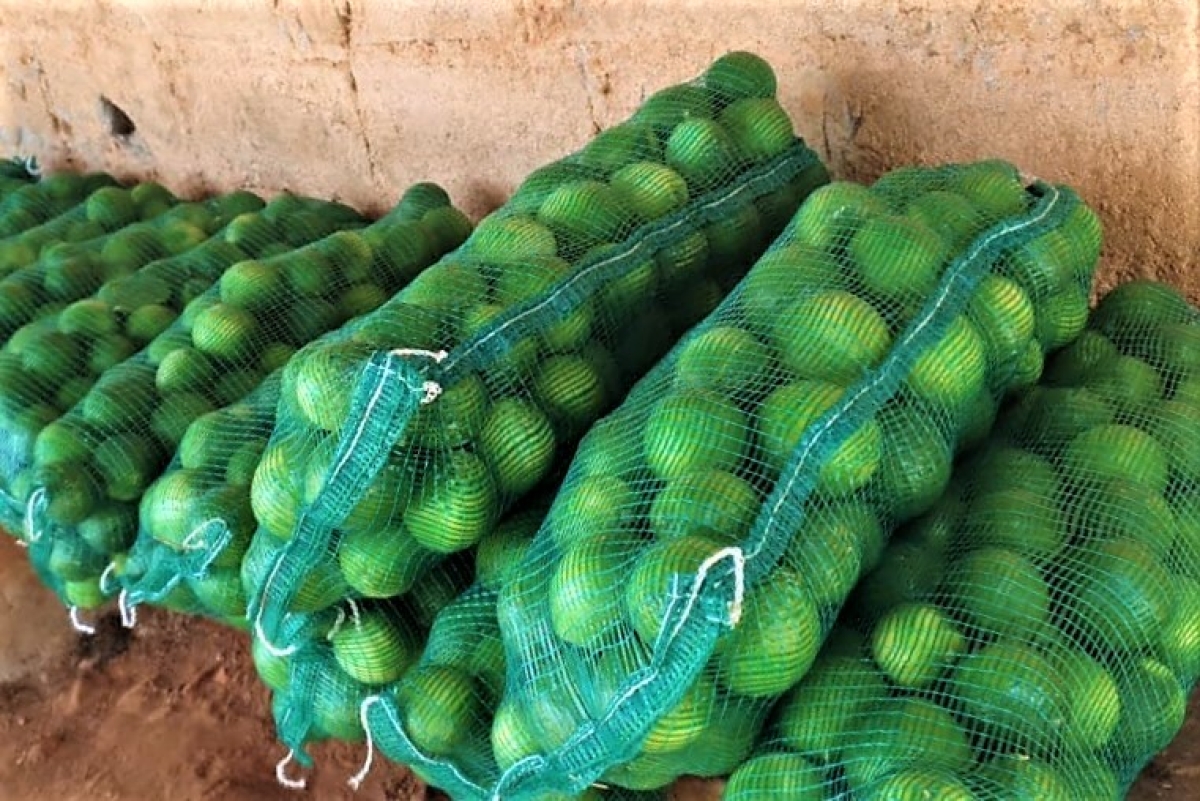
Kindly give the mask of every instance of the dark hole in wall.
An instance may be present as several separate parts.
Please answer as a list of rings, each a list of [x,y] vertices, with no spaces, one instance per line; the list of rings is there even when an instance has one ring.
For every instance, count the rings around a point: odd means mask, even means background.
[[[111,135],[121,138],[127,138],[136,132],[136,125],[126,112],[106,97],[102,95],[100,99],[101,112]]]

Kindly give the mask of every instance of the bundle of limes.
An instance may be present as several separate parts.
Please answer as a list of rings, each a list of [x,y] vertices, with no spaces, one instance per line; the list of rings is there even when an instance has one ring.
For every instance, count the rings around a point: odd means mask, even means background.
[[[254,484],[261,526],[280,544],[279,565],[252,600],[260,635],[280,649],[282,621],[291,613],[308,613],[348,598],[390,598],[410,591],[424,568],[477,545],[511,506],[545,480],[582,434],[690,327],[713,308],[812,189],[828,180],[822,165],[793,133],[791,121],[775,99],[774,72],[757,56],[738,52],[719,59],[695,82],[663,90],[647,100],[629,120],[601,133],[579,153],[533,172],[503,207],[482,222],[467,242],[360,324],[299,353],[284,372],[279,422]]]
[[[83,204],[94,193],[103,188],[119,189],[113,177],[103,173],[82,174],[54,173],[34,182],[21,182],[0,198],[0,274],[34,260],[40,246],[51,240],[38,230],[52,225],[60,233],[72,232],[71,241],[81,241],[114,230],[87,214]],[[66,225],[53,225],[61,219]],[[74,229],[74,225],[82,223],[88,224]],[[162,189],[156,184],[145,184]]]
[[[420,184],[412,190],[402,219],[358,231],[366,220],[344,205],[295,197],[284,198],[256,213],[238,215],[223,229],[222,238],[247,256],[228,268],[141,352],[105,371],[70,411],[42,430],[33,445],[33,461],[19,496],[33,559],[45,575],[57,577],[61,596],[71,605],[92,608],[117,588],[117,582],[102,582],[107,568],[120,577],[124,550],[134,541],[138,528],[138,506],[145,492],[167,465],[195,419],[247,397],[271,372],[280,368],[299,347],[382,302],[421,269],[461,241],[470,225],[439,188]],[[143,524],[169,542],[181,542],[189,533],[175,530],[186,521],[181,509],[197,500],[182,492],[162,490],[142,505]],[[112,290],[110,302],[154,305],[175,290],[156,276],[135,275]],[[232,517],[240,512],[238,502],[224,510]],[[286,250],[274,250],[268,242],[279,242]],[[313,236],[324,237],[298,248]]]
[[[1044,381],[1003,414],[995,437],[967,463],[934,511],[902,530],[877,569],[858,587],[853,605],[808,676],[777,705],[770,730],[753,757],[733,774],[725,798],[830,798],[845,791],[855,798],[1118,798],[1147,760],[1168,743],[1183,723],[1188,691],[1200,676],[1200,468],[1195,452],[1200,439],[1200,314],[1173,290],[1160,283],[1134,282],[1117,287],[1098,305],[1087,332],[1051,362]]]
[[[1038,380],[1044,354],[1068,343],[1082,330],[1101,237],[1095,215],[1068,189],[1038,183],[1027,187],[1007,163],[897,170],[870,187],[838,182],[813,192],[780,238],[715,313],[687,335],[616,411],[585,436],[554,505],[516,579],[502,589],[499,615],[514,678],[506,702],[533,721],[560,682],[579,703],[557,710],[558,724],[531,726],[544,766],[516,763],[496,784],[501,796],[519,798],[544,790],[574,792],[596,779],[635,789],[658,787],[685,773],[717,776],[736,765],[771,702],[806,675],[837,612],[862,573],[875,565],[890,529],[934,504],[948,484],[954,453],[984,437],[1005,394]],[[715,757],[711,742],[731,744]]]

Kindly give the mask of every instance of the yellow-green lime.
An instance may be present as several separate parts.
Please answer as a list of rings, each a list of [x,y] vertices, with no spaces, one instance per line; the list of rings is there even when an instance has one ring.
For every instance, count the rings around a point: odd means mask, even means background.
[[[907,406],[895,406],[884,410],[879,417],[883,439],[883,454],[877,476],[882,491],[890,504],[893,522],[904,521],[930,508],[940,496],[949,482],[952,456],[952,450],[939,426],[919,409]]]
[[[768,753],[753,757],[745,762],[730,776],[722,796],[725,801],[766,801],[785,798],[794,801],[824,801],[827,797],[824,770],[800,754],[780,753]]]
[[[964,247],[983,228],[987,221],[971,202],[961,195],[952,191],[936,190],[919,195],[909,203],[906,209],[906,216],[922,224],[942,238],[951,249],[957,251]]]
[[[975,801],[976,797],[966,783],[954,773],[934,769],[920,768],[910,768],[901,770],[889,776],[881,782],[865,790],[859,797],[866,801],[925,801],[929,799],[938,799],[938,801]]]
[[[886,204],[868,188],[856,183],[838,181],[819,188],[811,193],[792,219],[789,230],[795,242],[828,252],[865,224],[867,220],[886,213]]]
[[[638,536],[620,532],[598,534],[578,540],[566,548],[550,582],[549,597],[550,618],[555,634],[572,645],[587,647],[620,622],[625,578],[643,541]]]
[[[1005,365],[1015,360],[1035,333],[1035,310],[1028,296],[1017,283],[1000,275],[990,274],[982,279],[967,308],[967,317],[983,340],[986,350],[988,364],[995,366]]]
[[[1104,364],[1117,357],[1119,352],[1114,344],[1102,333],[1089,329],[1081,333],[1077,339],[1058,352],[1046,367],[1046,383],[1053,386],[1075,387],[1083,385]]]
[[[694,576],[700,565],[722,547],[719,541],[696,535],[658,542],[642,551],[633,570],[629,573],[625,585],[625,613],[646,646],[654,646],[664,623],[665,615],[674,595],[679,590],[675,586],[678,576],[689,577]]]
[[[961,707],[964,717],[995,742],[1033,754],[1052,754],[1065,730],[1069,691],[1055,665],[1039,651],[1018,636],[998,639],[962,659],[951,675],[951,692]]]
[[[446,756],[452,753],[467,735],[480,711],[476,685],[468,674],[450,667],[433,665],[422,665],[411,670],[402,681],[397,692],[397,700],[404,714],[406,730],[415,746],[424,754],[431,756]]]
[[[866,560],[885,539],[878,519],[867,504],[855,499],[832,501],[809,511],[798,530],[792,533],[786,552],[786,563],[800,571],[815,602],[821,607],[831,606],[840,607],[855,585],[867,564]]]
[[[747,535],[760,506],[759,494],[750,483],[725,470],[699,470],[674,477],[655,496],[649,511],[650,527],[659,539],[670,539],[695,534],[699,534],[733,544],[739,542]]]
[[[842,761],[850,788],[856,795],[865,792],[890,775],[904,769],[942,770],[955,773],[966,769],[971,764],[972,753],[965,735],[959,725],[945,708],[927,699],[916,697],[897,697],[881,699],[854,718],[853,725],[846,730]]]
[[[907,603],[894,608],[876,622],[871,637],[871,651],[877,664],[896,684],[913,689],[926,688],[951,666],[966,649],[968,643],[952,619],[936,606],[928,603]]]
[[[993,221],[1023,213],[1027,204],[1027,196],[1018,173],[1010,164],[997,160],[989,160],[959,167],[949,179],[949,187],[968,199]]]
[[[738,168],[739,152],[735,141],[721,124],[711,119],[689,118],[681,121],[674,127],[666,144],[665,158],[667,164],[684,178],[692,194],[697,195],[712,189],[728,180]]]
[[[411,501],[405,513],[405,526],[416,541],[426,548],[438,553],[452,553],[474,545],[495,523],[500,510],[500,501],[492,472],[478,456],[458,450],[451,455],[434,480],[427,483],[421,495]]]
[[[1108,668],[1093,658],[1079,645],[1060,640],[1047,650],[1047,655],[1067,692],[1066,730],[1069,743],[1073,746],[1093,751],[1104,747],[1115,733],[1121,716],[1121,700],[1116,682]]]
[[[1125,538],[1086,545],[1064,568],[1061,583],[1070,624],[1079,633],[1088,647],[1105,652],[1138,650],[1156,642],[1170,618],[1174,605],[1169,574],[1151,549],[1139,541]]]
[[[804,295],[788,306],[774,322],[773,339],[783,362],[800,377],[848,385],[881,362],[891,346],[891,336],[886,322],[874,307],[849,292],[838,290],[824,290]]]
[[[763,161],[781,155],[796,140],[792,122],[787,113],[773,97],[737,99],[721,113],[720,122],[729,134],[742,157],[751,162]]]
[[[746,317],[746,325],[757,333],[769,334],[777,317],[791,302],[795,294],[802,290],[811,291],[842,288],[841,269],[836,260],[818,248],[795,241],[774,248],[761,257],[738,287],[739,304]]]
[[[846,744],[845,733],[862,724],[860,717],[870,705],[887,695],[887,687],[883,676],[869,660],[856,657],[823,653],[802,681],[789,691],[778,704],[777,725],[781,741],[789,748],[826,765],[836,762]]]
[[[731,51],[716,59],[703,74],[703,84],[721,101],[726,102],[740,98],[763,98],[774,97],[776,90],[776,78],[772,67],[762,58],[752,53],[744,51]]]
[[[961,316],[953,320],[944,336],[917,358],[907,379],[908,386],[917,396],[945,409],[958,418],[971,400],[984,390],[988,366],[985,342],[972,324]]]
[[[1038,568],[1030,558],[1016,551],[994,546],[985,546],[964,555],[954,564],[945,582],[955,607],[975,629],[985,635],[1006,634],[1036,636],[1047,628],[1050,618],[1050,590]]]
[[[1152,436],[1132,426],[1114,423],[1094,426],[1073,438],[1063,456],[1064,467],[1071,478],[1078,483],[1098,483],[1108,480],[1123,479],[1142,484],[1153,491],[1161,493],[1165,490],[1169,475],[1169,463],[1165,450]]]
[[[681,208],[687,203],[689,196],[687,183],[680,174],[663,164],[651,161],[635,161],[619,169],[610,176],[609,182],[628,206],[641,218],[648,221],[659,219]]]
[[[748,445],[749,426],[744,414],[732,401],[715,393],[702,390],[676,390],[658,401],[650,412],[643,435],[643,445],[646,462],[658,477],[668,479],[699,469],[730,469],[738,464]]]
[[[515,497],[525,494],[547,474],[553,462],[557,446],[552,425],[547,417],[534,405],[512,398],[505,398],[494,404],[479,436],[479,447],[484,459],[491,468],[500,493]]]
[[[913,299],[926,297],[936,283],[950,251],[949,246],[936,234],[920,223],[904,217],[881,215],[869,219],[853,236],[848,247],[849,254],[854,259],[860,280],[876,295],[889,302],[906,302]]]
[[[565,548],[576,542],[601,534],[622,532],[636,515],[639,507],[639,500],[630,484],[619,476],[605,472],[578,473],[561,489],[546,525],[557,543]]]
[[[655,720],[641,745],[641,753],[647,756],[677,752],[690,746],[701,736],[708,721],[712,717],[716,703],[716,692],[713,683],[702,679],[693,684],[676,704]]]
[[[1152,658],[1143,658],[1119,673],[1117,679],[1121,697],[1121,719],[1117,727],[1111,746],[1112,757],[1124,763],[1141,762],[1166,747],[1183,726],[1187,709],[1187,693],[1180,681],[1167,666]]]
[[[411,633],[398,621],[390,617],[381,609],[368,609],[350,616],[331,638],[332,652],[339,668],[352,678],[364,684],[385,684],[398,680],[417,657],[417,644]]]
[[[1169,667],[1182,682],[1189,686],[1200,676],[1200,582],[1193,578],[1173,575],[1172,591],[1174,596],[1174,608],[1159,641],[1157,652],[1161,661]]]
[[[1011,486],[982,493],[975,498],[969,508],[966,534],[974,545],[986,545],[1009,549],[1033,560],[1049,560],[1061,549],[1066,539],[1066,527],[1052,496],[1038,494],[1040,488],[1028,486]]]

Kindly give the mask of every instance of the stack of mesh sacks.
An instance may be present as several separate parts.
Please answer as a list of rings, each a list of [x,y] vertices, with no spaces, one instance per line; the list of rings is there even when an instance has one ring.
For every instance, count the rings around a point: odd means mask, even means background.
[[[89,218],[84,203],[94,191],[107,187],[117,189],[115,179],[104,173],[80,175],[69,173],[55,173],[35,182],[19,181],[0,197],[0,274],[32,261],[45,244],[63,240],[80,241],[102,235],[106,230],[101,224]]]
[[[271,371],[256,389],[196,418],[187,428],[170,465],[142,497],[138,529],[124,528],[125,535],[138,536],[117,574],[117,583],[126,593],[127,608],[146,602],[166,603],[179,610],[205,614],[240,627],[246,624],[246,602],[239,568],[256,526],[250,504],[251,482],[273,428],[280,391],[281,368],[292,348],[277,345]],[[221,276],[219,290],[224,303],[247,297],[246,307],[255,311],[272,308],[295,315],[315,314],[305,297],[284,294],[274,284],[303,276],[316,290],[339,295],[338,318],[352,318],[373,310],[442,255],[460,244],[470,232],[470,223],[432,183],[415,185],[388,215],[356,233],[334,233],[307,252],[307,260],[323,256],[341,271],[341,278],[291,254],[237,264]]]
[[[400,248],[406,261],[394,270],[359,231],[367,221],[346,205],[286,196],[261,210],[234,218],[221,234],[225,244],[235,246],[241,259],[224,271],[202,268],[190,282],[174,283],[193,266],[152,266],[125,281],[102,288],[95,311],[107,321],[112,310],[169,304],[168,325],[140,351],[103,372],[71,409],[36,434],[15,493],[24,510],[24,529],[34,567],[70,607],[93,608],[118,591],[125,551],[138,535],[138,507],[147,488],[165,470],[191,424],[199,417],[247,397],[304,344],[383,301],[410,277],[460,241],[465,220],[457,214],[443,247],[440,239],[426,233],[412,249]],[[183,525],[182,512],[188,499],[167,497],[149,512],[164,526]],[[444,192],[436,188],[423,188],[420,203],[425,209],[448,205]],[[200,291],[187,305],[177,292]],[[230,251],[222,247],[215,258],[222,264]]]
[[[933,511],[901,530],[874,573],[863,580],[837,629],[809,674],[779,702],[756,753],[732,775],[725,799],[896,799],[1094,801],[1122,798],[1142,767],[1183,725],[1188,693],[1200,675],[1200,313],[1168,286],[1138,281],[1115,288],[1096,308],[1087,332],[1051,362],[1043,382],[1002,413],[995,437],[956,471],[954,483]]]
[[[583,440],[537,538],[501,583],[497,621],[503,644],[507,685],[497,712],[484,677],[467,664],[415,670],[365,702],[361,711],[375,746],[461,798],[575,796],[595,781],[633,789],[661,788],[682,774],[726,775],[746,756],[773,702],[804,676],[858,576],[875,565],[891,529],[932,506],[947,485],[954,453],[983,439],[1005,394],[1038,380],[1044,353],[1065,345],[1081,332],[1101,237],[1096,218],[1069,189],[1037,183],[1027,187],[1008,164],[991,163],[896,171],[869,188],[839,182],[814,192],[776,243],[715,313],[698,326]],[[439,727],[419,725],[435,703]]]
[[[275,677],[293,675],[277,703],[282,738],[299,751],[310,738],[361,739],[360,701],[400,676],[438,610],[474,581],[475,550],[538,486],[548,486],[578,440],[689,328],[715,307],[786,223],[804,197],[829,179],[818,159],[793,133],[791,121],[775,99],[775,78],[769,66],[752,54],[736,53],[719,58],[697,80],[653,94],[629,120],[600,134],[580,152],[533,172],[503,207],[483,221],[465,244],[374,313],[300,352],[283,373],[277,426],[253,480],[251,507],[260,527],[243,564],[261,653],[288,663],[269,670]],[[324,639],[334,621],[356,615],[381,622],[356,659],[372,665],[345,671]]]

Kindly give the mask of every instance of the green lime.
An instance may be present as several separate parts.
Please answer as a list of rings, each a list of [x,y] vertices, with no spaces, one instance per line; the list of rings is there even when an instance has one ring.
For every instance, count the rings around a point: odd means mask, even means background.
[[[822,381],[796,381],[774,389],[759,408],[759,427],[760,445],[765,461],[775,470],[782,470],[796,454],[798,446],[806,433],[832,409],[837,406],[845,391],[840,386]],[[833,495],[843,495],[851,493],[868,483],[880,467],[882,445],[880,427],[871,419],[854,431],[838,435],[843,440],[819,468],[818,489]],[[836,418],[829,418],[824,430],[831,428]]]
[[[679,589],[675,586],[678,576],[693,577],[700,565],[722,547],[719,542],[703,536],[694,535],[657,542],[640,553],[635,567],[628,575],[624,583],[625,613],[644,643],[649,647],[653,647],[659,635],[667,611]]]
[[[1023,426],[1015,432],[1017,439],[1031,449],[1057,457],[1072,440],[1087,431],[1107,425],[1113,421],[1113,412],[1105,401],[1087,388],[1037,386],[1026,396],[1028,412]]]
[[[541,364],[533,388],[540,405],[561,435],[568,439],[575,439],[587,429],[605,410],[607,400],[603,381],[589,362],[580,356],[572,355],[562,355],[549,358]]]
[[[206,309],[195,318],[192,327],[192,338],[196,348],[204,353],[220,358],[231,360],[247,359],[254,351],[260,336],[256,319],[247,310],[224,303],[218,303]]]
[[[852,590],[865,570],[872,566],[875,551],[884,542],[884,533],[878,519],[867,505],[857,499],[833,502],[809,513],[800,530],[792,534],[787,551],[787,563],[802,572],[811,595],[820,607],[840,607]]]
[[[387,684],[399,679],[417,657],[417,643],[410,632],[380,609],[370,609],[350,616],[331,638],[332,652],[339,668],[356,681],[366,684]]]
[[[965,769],[971,764],[972,754],[966,737],[958,724],[946,709],[927,699],[915,697],[898,697],[879,700],[854,717],[845,734],[842,759],[850,789],[857,797],[890,775],[906,769],[957,772]]]
[[[638,509],[638,497],[629,483],[616,475],[605,472],[590,473],[578,472],[563,486],[556,499],[547,523],[550,532],[561,548],[569,547],[574,543],[596,535],[622,532],[635,517]]]
[[[595,181],[576,181],[561,185],[543,201],[538,211],[538,218],[553,230],[566,236],[569,242],[576,242],[586,247],[600,242],[618,241],[633,223],[633,215],[626,211],[619,193],[606,184]],[[560,243],[559,255],[566,255]]]
[[[490,736],[490,741],[493,755],[498,767],[503,771],[525,758],[539,752],[540,748],[537,737],[523,718],[520,704],[506,698],[501,701],[494,714]]]
[[[713,714],[716,701],[714,685],[709,681],[700,680],[691,686],[677,704],[657,718],[640,746],[644,756],[677,752],[691,746],[700,738],[708,721]]]
[[[440,466],[419,497],[412,500],[405,513],[405,526],[419,544],[437,553],[453,553],[475,544],[496,522],[500,508],[495,481],[488,467],[478,456],[462,451],[452,454],[445,465]]]
[[[951,568],[945,583],[954,605],[971,625],[984,634],[1015,635],[1025,634],[1032,637],[1045,630],[1050,618],[1050,591],[1038,568],[1031,559],[1017,551],[993,546],[986,546],[963,555]]]
[[[624,203],[631,208],[641,219],[649,221],[656,220],[682,208],[690,198],[687,184],[681,175],[665,165],[651,161],[635,161],[615,171],[609,181]]]
[[[247,607],[247,596],[236,570],[224,569],[210,569],[202,576],[188,576],[187,584],[205,614],[219,618],[245,618]]]
[[[338,565],[347,584],[356,592],[367,598],[394,598],[412,589],[426,571],[435,563],[437,556],[422,546],[404,528],[388,526],[381,521],[370,527],[346,527],[339,542],[337,555]]]
[[[838,289],[842,288],[841,271],[837,261],[821,250],[797,241],[774,247],[759,259],[737,289],[738,301],[746,318],[746,325],[756,332],[769,333],[776,319],[799,292]]]
[[[214,410],[214,405],[203,395],[190,392],[178,392],[165,397],[152,415],[150,421],[151,429],[169,451],[175,450],[186,432],[187,428],[196,418]]]
[[[675,361],[675,380],[680,387],[710,388],[715,390],[743,394],[752,393],[764,383],[771,365],[771,357],[765,346],[752,334],[734,325],[713,325],[687,338],[680,346]]]
[[[821,611],[809,592],[800,574],[781,565],[759,584],[748,598],[742,618],[731,632],[718,668],[718,679],[732,692],[751,697],[770,697],[780,695],[802,678],[815,660],[824,635]]]
[[[1066,691],[1066,731],[1069,742],[1087,750],[1097,750],[1106,745],[1115,733],[1121,717],[1121,700],[1116,682],[1108,669],[1078,646],[1072,647],[1060,641],[1047,651],[1047,655]]]
[[[943,579],[946,566],[944,553],[933,551],[922,542],[908,542],[901,540],[891,544],[884,552],[877,569],[864,577],[855,591],[854,602],[860,617],[870,619],[879,618],[897,605],[910,601],[924,600]]]
[[[493,471],[498,489],[505,496],[518,497],[525,494],[546,476],[553,464],[557,446],[552,425],[547,417],[536,407],[520,400],[505,398],[494,404],[479,436],[480,452]]]
[[[861,797],[865,801],[924,801],[935,797],[939,801],[973,801],[976,797],[962,780],[954,774],[935,769],[919,768],[899,770],[866,791]]]
[[[1098,304],[1090,322],[1090,327],[1106,336],[1123,349],[1135,346],[1146,339],[1148,332],[1158,329],[1167,324],[1188,322],[1192,316],[1191,308],[1186,299],[1177,289],[1165,283],[1143,279],[1136,279],[1122,283],[1105,294]]]
[[[963,250],[988,222],[985,216],[967,199],[955,192],[934,190],[918,196],[906,207],[906,215],[940,236],[953,251]]]
[[[620,124],[600,132],[575,156],[577,162],[591,172],[606,177],[623,167],[642,160],[657,160],[661,158],[661,149],[655,130],[649,124],[634,121]]]
[[[803,296],[790,305],[774,322],[774,342],[785,365],[795,371],[799,377],[827,381],[846,386],[880,363],[891,347],[891,337],[885,320],[869,303],[843,290],[824,290]]]
[[[1081,386],[1106,364],[1117,357],[1119,352],[1109,339],[1095,330],[1086,330],[1074,341],[1057,353],[1048,365],[1046,373],[1046,383],[1055,386],[1072,387]]]
[[[94,551],[101,554],[112,555],[126,552],[133,544],[139,532],[138,510],[133,505],[125,503],[103,505],[77,526],[78,536]]]
[[[795,801],[823,801],[827,798],[825,772],[818,766],[799,754],[769,753],[756,756],[743,763],[731,775],[722,795],[724,801],[765,801],[769,799],[791,799]]]
[[[1125,763],[1143,761],[1167,746],[1183,726],[1187,710],[1187,691],[1167,666],[1151,658],[1142,658],[1117,675],[1121,698],[1121,718],[1112,741],[1112,756]]]
[[[410,671],[401,682],[396,692],[398,704],[403,711],[406,731],[415,746],[424,754],[432,756],[447,756],[453,753],[470,730],[473,723],[482,712],[475,682],[465,672],[449,667],[433,665],[421,665]]]
[[[1127,538],[1140,541],[1161,558],[1166,557],[1173,544],[1178,526],[1173,510],[1164,497],[1142,484],[1117,479],[1086,488],[1070,499],[1072,521],[1077,539],[1092,543],[1122,538]]]
[[[845,732],[858,723],[857,717],[873,703],[887,694],[887,688],[883,676],[869,660],[845,655],[834,655],[826,651],[821,655],[803,680],[788,692],[778,704],[777,725],[782,744],[823,764],[835,763],[846,743]]]
[[[886,204],[868,188],[856,183],[838,181],[819,188],[810,194],[792,219],[789,230],[796,243],[828,251],[865,225],[867,221],[886,213]]]
[[[714,120],[701,118],[689,118],[681,121],[674,128],[666,144],[665,158],[667,164],[685,179],[692,194],[699,195],[725,183],[737,169],[739,157],[737,144],[724,127]]]
[[[921,689],[929,686],[954,665],[955,661],[967,650],[967,641],[952,620],[935,605],[927,603],[906,603],[892,609],[875,623],[871,636],[871,650],[876,663],[896,684],[913,689]]]
[[[739,276],[748,268],[764,246],[762,221],[754,204],[747,200],[734,209],[730,209],[704,227],[704,233],[709,243],[709,262],[731,276]]]
[[[110,306],[99,299],[91,298],[71,303],[58,316],[58,329],[65,334],[77,334],[89,336],[96,336],[116,333],[118,326],[118,321]]]
[[[88,221],[94,222],[111,231],[127,226],[137,221],[139,216],[137,207],[129,191],[116,187],[104,187],[92,193],[88,198],[85,205],[86,217]]]
[[[193,509],[207,488],[203,474],[197,471],[179,469],[165,474],[151,485],[140,498],[140,523],[154,539],[177,550],[181,548],[184,540],[191,532],[188,523]]]
[[[33,484],[46,492],[45,514],[53,522],[66,526],[75,525],[83,521],[94,511],[101,499],[101,488],[90,474],[79,464],[64,462],[51,465],[40,465],[36,467]]]
[[[485,218],[475,230],[469,241],[469,248],[472,255],[482,261],[491,264],[518,266],[528,261],[553,257],[557,255],[557,247],[554,235],[550,229],[530,217],[517,215],[504,218],[492,217]]]
[[[1187,323],[1175,323],[1162,325],[1147,345],[1148,359],[1157,365],[1160,371],[1169,376],[1180,379],[1200,375],[1200,317]]]
[[[1036,487],[1028,485],[1006,487],[979,493],[969,506],[969,519],[964,534],[975,545],[986,545],[1004,548],[1031,559],[1043,561],[1052,559],[1064,545],[1067,533],[1063,517],[1053,502],[1053,496],[1039,495]]]
[[[655,254],[655,262],[659,272],[660,285],[665,289],[675,290],[685,286],[689,286],[703,278],[710,263],[710,254],[709,241],[703,232],[698,231],[669,246],[665,246]]]
[[[580,647],[588,647],[620,622],[625,585],[621,579],[628,571],[643,541],[638,537],[627,533],[598,532],[592,536],[576,541],[566,548],[550,581],[549,606],[551,624],[556,635],[567,642]]]
[[[1062,587],[1068,621],[1080,634],[1090,648],[1105,652],[1119,651],[1132,652],[1157,642],[1171,616],[1174,602],[1169,575],[1162,563],[1147,546],[1137,540],[1117,539],[1089,545],[1080,549],[1080,553],[1063,567]]]
[[[486,385],[478,375],[467,374],[446,385],[436,399],[427,404],[420,404],[403,433],[403,443],[433,449],[456,447],[476,439],[487,419],[490,400]],[[421,391],[409,385],[407,391]]]
[[[878,420],[882,431],[883,451],[877,478],[891,511],[891,520],[895,523],[905,521],[929,509],[942,494],[949,482],[953,452],[944,435],[936,423],[914,407],[895,406],[880,413]]]
[[[118,434],[106,438],[94,451],[93,460],[100,477],[104,484],[108,497],[114,500],[131,502],[139,500],[143,492],[161,470],[161,453],[158,445],[147,438],[136,434]]]
[[[1166,487],[1169,474],[1169,462],[1164,448],[1148,434],[1131,426],[1119,424],[1096,425],[1076,436],[1070,443],[1063,457],[1064,466],[1069,475],[1079,483],[1099,483],[1107,480],[1122,479],[1143,484],[1153,491],[1161,493]]]
[[[529,544],[540,527],[544,509],[521,510],[507,517],[480,541],[476,554],[476,572],[478,582],[488,590],[499,591],[521,567]]]
[[[658,91],[645,100],[634,116],[634,120],[651,124],[664,141],[679,122],[690,119],[704,119],[711,118],[713,114],[711,99],[711,93],[700,87],[692,85],[676,85]]]
[[[787,150],[796,139],[791,119],[787,113],[773,97],[737,99],[720,114],[720,122],[729,134],[742,158],[752,162],[764,161],[778,156]]]
[[[623,267],[620,275],[614,275],[601,291],[598,300],[598,307],[601,313],[602,326],[614,326],[633,319],[649,305],[657,295],[658,277],[655,262],[649,258],[636,264]],[[588,255],[595,253],[594,248]]]
[[[752,485],[731,473],[721,470],[702,470],[682,474],[671,479],[655,497],[649,512],[651,528],[658,539],[670,539],[696,534],[733,544],[741,541],[747,536],[761,504],[758,494]]]
[[[1028,198],[1018,172],[1009,164],[996,159],[958,167],[950,180],[950,188],[967,198],[991,219],[995,220],[1020,214],[1026,210]]]
[[[211,389],[217,378],[218,370],[217,366],[209,356],[193,348],[185,347],[168,353],[162,360],[155,374],[155,384],[161,393],[175,393],[193,391],[203,391]]]
[[[1190,686],[1200,674],[1200,582],[1188,577],[1173,576],[1174,609],[1161,635],[1157,651],[1162,662],[1168,666],[1183,683]]]
[[[270,311],[286,294],[283,275],[278,261],[245,260],[232,265],[222,274],[219,283],[220,298],[222,302],[256,314]]]
[[[1052,351],[1067,345],[1083,331],[1087,323],[1089,311],[1087,291],[1078,287],[1071,286],[1054,293],[1037,303],[1038,316],[1036,330],[1037,339],[1047,351]]]
[[[276,443],[267,447],[252,482],[250,498],[255,517],[266,530],[276,537],[286,539],[291,538],[297,519],[300,505],[298,479],[295,462],[291,459],[291,455],[284,445]]]
[[[927,297],[936,284],[950,250],[939,236],[921,224],[903,217],[881,215],[869,218],[853,236],[847,250],[855,262],[860,278],[869,289],[880,297],[891,302],[899,302]]]
[[[1031,758],[1023,754],[1001,754],[984,763],[973,776],[981,792],[989,793],[984,797],[1012,799],[1016,801],[1072,801],[1086,796],[1076,795],[1077,785],[1055,767],[1043,761]],[[1108,798],[1115,797],[1098,795],[1094,798]]]
[[[315,735],[351,742],[360,742],[364,737],[360,714],[361,705],[369,692],[367,688],[330,664],[321,674],[322,678],[319,688],[306,698],[312,718],[313,729]]]
[[[725,469],[736,467],[747,448],[749,428],[745,415],[731,400],[705,390],[678,390],[667,395],[655,404],[645,425],[643,446],[646,461],[657,476],[666,480],[700,468]]]
[[[740,98],[767,98],[774,97],[776,90],[776,79],[773,69],[765,60],[753,53],[745,51],[731,51],[716,59],[703,74],[703,83],[719,100],[726,102]]]
[[[967,317],[975,329],[981,336],[986,349],[987,363],[994,368],[1013,362],[1035,333],[1035,310],[1028,296],[1017,283],[1001,276],[989,274],[982,279],[967,309]]]
[[[973,325],[961,316],[954,319],[944,336],[916,359],[907,379],[908,386],[917,396],[949,411],[958,419],[971,400],[984,390],[988,364],[985,342]]]
[[[1032,646],[1015,638],[1001,638],[962,658],[952,674],[952,693],[961,706],[963,714],[985,734],[998,742],[1031,754],[1051,754],[1065,731],[1069,692],[1054,664]]]

